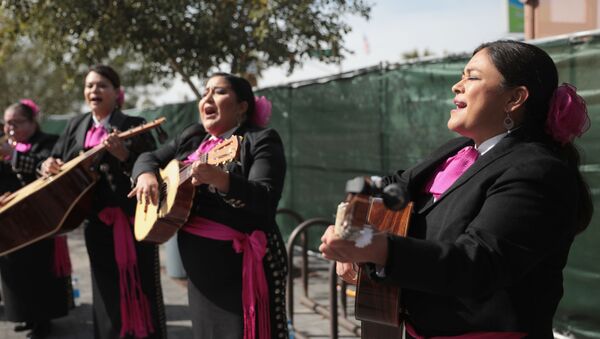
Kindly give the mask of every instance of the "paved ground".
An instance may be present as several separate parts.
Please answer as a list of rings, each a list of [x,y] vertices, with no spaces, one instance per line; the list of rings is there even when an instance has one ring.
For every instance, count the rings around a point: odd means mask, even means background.
[[[74,273],[78,277],[81,305],[72,310],[68,316],[54,321],[53,332],[49,339],[59,338],[64,339],[85,339],[93,337],[91,306],[91,290],[89,264],[84,244],[82,230],[78,229],[69,234],[69,244]],[[191,321],[188,313],[187,298],[187,284],[185,280],[169,278],[164,268],[166,255],[164,246],[161,246],[161,266],[163,266],[162,283],[166,312],[169,338],[174,339],[192,338]],[[295,279],[295,303],[294,321],[295,327],[300,333],[295,337],[330,338],[330,321],[298,302],[302,293],[300,279]],[[328,306],[328,265],[320,260],[312,258],[310,262],[311,272],[309,276],[309,296],[320,304]],[[24,333],[13,333],[14,324],[4,320],[4,306],[0,304],[0,339],[22,339],[26,337]],[[340,327],[339,338],[357,338],[352,333]]]

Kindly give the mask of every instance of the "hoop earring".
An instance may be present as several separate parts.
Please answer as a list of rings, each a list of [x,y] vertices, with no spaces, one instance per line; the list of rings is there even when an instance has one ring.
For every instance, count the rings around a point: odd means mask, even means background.
[[[514,127],[514,121],[511,117],[509,113],[507,112],[504,120],[503,123],[504,128],[506,129],[509,134]]]

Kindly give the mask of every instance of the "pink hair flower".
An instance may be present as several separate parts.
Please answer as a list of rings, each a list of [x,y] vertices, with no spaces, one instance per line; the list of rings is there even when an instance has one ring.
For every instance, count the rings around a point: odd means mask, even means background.
[[[272,112],[272,104],[264,95],[259,97],[255,97],[255,113],[252,119],[252,123],[258,126],[262,127],[266,127],[269,123]]]
[[[31,99],[26,98],[24,99],[19,100],[19,104],[20,103],[28,107],[32,110],[34,118],[38,116],[40,110],[36,103]]]
[[[563,145],[573,141],[575,137],[579,137],[590,128],[590,121],[587,110],[586,104],[583,98],[576,93],[576,89],[572,84],[564,83],[555,90],[552,98],[550,104],[548,115],[546,122],[546,132],[552,136],[557,141]]]

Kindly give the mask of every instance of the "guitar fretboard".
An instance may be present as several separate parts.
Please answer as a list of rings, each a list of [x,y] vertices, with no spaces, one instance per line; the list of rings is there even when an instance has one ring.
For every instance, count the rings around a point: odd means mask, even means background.
[[[208,162],[208,153],[203,153],[205,154],[201,154],[198,160],[194,161],[194,162],[183,165],[181,169],[180,170],[179,176],[180,178],[179,182],[180,184],[186,181],[191,177],[192,173],[193,166],[190,166],[195,162],[199,162],[202,164],[204,164]]]

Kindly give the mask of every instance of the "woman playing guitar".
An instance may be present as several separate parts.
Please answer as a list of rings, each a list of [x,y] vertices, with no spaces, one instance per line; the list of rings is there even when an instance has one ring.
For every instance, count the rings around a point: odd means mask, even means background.
[[[275,218],[275,213],[282,191],[286,167],[282,141],[275,130],[262,127],[270,113],[270,103],[264,98],[256,99],[247,80],[230,74],[218,73],[208,79],[203,98],[199,101],[200,123],[187,128],[171,142],[156,151],[141,155],[134,167],[133,178],[137,179],[137,186],[131,193],[141,204],[149,200],[157,203],[159,186],[156,172],[174,159],[193,164],[192,184],[197,185],[189,220],[178,233],[178,242],[183,264],[189,279],[188,290],[194,336],[196,338],[271,338],[287,338],[284,301],[286,267],[285,248]],[[233,135],[243,136],[240,146],[240,161],[223,168],[196,160],[224,139],[228,139]]]
[[[139,154],[155,148],[155,143],[150,133],[143,133],[124,141],[120,139],[115,131],[124,131],[144,123],[144,119],[126,115],[120,111],[123,97],[119,75],[110,67],[105,65],[95,65],[90,68],[85,78],[84,89],[84,98],[91,112],[72,118],[52,151],[52,156],[42,164],[43,174],[50,175],[58,173],[63,163],[74,158],[82,151],[93,147],[99,143],[104,143],[107,153],[101,158],[98,169],[100,176],[93,195],[93,210],[85,222],[85,237],[92,273],[94,325],[95,338],[110,339],[123,337],[150,338],[166,338],[166,322],[160,282],[160,270],[157,245],[135,242],[132,233],[132,226],[129,220],[134,214],[136,203],[126,197],[130,187],[130,172]]]
[[[453,87],[455,108],[451,110],[447,128],[463,136],[449,142],[416,166],[383,179],[383,186],[394,183],[408,192],[415,204],[408,238],[382,233],[373,234],[370,245],[359,249],[351,242],[337,238],[332,226],[324,234],[320,248],[326,258],[340,262],[340,273],[351,278],[352,263],[371,263],[369,277],[376,282],[401,286],[408,338],[552,338],[552,320],[563,291],[562,274],[573,238],[589,224],[593,210],[590,193],[578,169],[579,155],[573,144],[574,137],[579,136],[590,126],[584,102],[569,84],[559,86],[556,66],[546,52],[532,45],[515,41],[498,41],[481,45],[475,50],[459,81]]]

